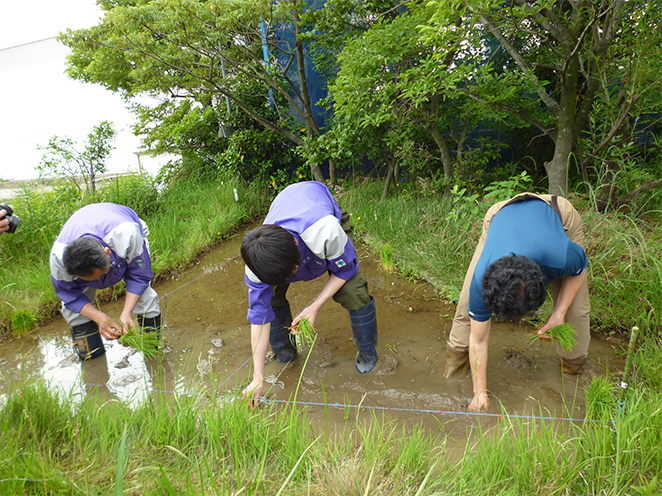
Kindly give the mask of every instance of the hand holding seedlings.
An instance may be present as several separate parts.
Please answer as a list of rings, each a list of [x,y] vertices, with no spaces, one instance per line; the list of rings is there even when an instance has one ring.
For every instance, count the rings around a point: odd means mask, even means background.
[[[533,335],[533,340],[540,339],[550,341],[558,342],[564,352],[568,351],[575,347],[578,343],[575,337],[577,333],[573,326],[568,323],[563,323],[548,330],[546,333]]]
[[[120,336],[118,340],[120,344],[134,348],[139,351],[142,351],[146,358],[155,357],[160,353],[161,340],[157,332],[143,332],[138,328],[134,327],[130,327],[126,333]]]
[[[317,334],[309,319],[307,318],[301,318],[296,325],[291,328],[291,340],[299,352],[306,346],[311,346],[315,339]]]

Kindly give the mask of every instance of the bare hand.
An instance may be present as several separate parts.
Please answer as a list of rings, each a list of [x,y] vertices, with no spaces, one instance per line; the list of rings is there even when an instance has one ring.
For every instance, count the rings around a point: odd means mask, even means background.
[[[487,411],[489,407],[490,401],[486,391],[482,391],[476,394],[475,394],[468,408],[469,412],[478,412],[482,410]]]
[[[537,331],[537,334],[541,335],[547,333],[551,329],[557,326],[564,323],[565,319],[565,315],[560,315],[552,313],[547,322],[542,328]],[[552,340],[550,338],[546,340]]]
[[[118,324],[112,319],[108,317],[99,323],[99,331],[102,336],[109,340],[113,340],[118,339],[121,335],[126,333],[126,329],[125,329],[123,324]]]
[[[260,397],[263,389],[263,379],[254,377],[252,382],[242,391],[242,396],[248,400],[251,408],[255,407],[259,402]]]
[[[124,328],[128,330],[129,328],[136,327],[136,325],[133,319],[132,313],[125,314],[124,311],[120,316],[120,321],[122,324]]]
[[[304,318],[308,318],[310,323],[313,328],[315,328],[315,322],[318,310],[311,305],[301,311],[301,312],[292,322],[291,326],[294,328],[298,324],[300,320]],[[291,331],[296,334],[295,330]]]
[[[4,220],[0,220],[0,234],[1,236],[3,232],[8,230],[9,228],[9,220],[5,218],[2,217],[6,217],[6,212],[3,208],[1,211],[0,209],[0,218],[4,218],[2,219]]]

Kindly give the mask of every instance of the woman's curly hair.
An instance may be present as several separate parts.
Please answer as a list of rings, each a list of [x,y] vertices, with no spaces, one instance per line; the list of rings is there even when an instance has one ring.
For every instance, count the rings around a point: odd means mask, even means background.
[[[505,320],[519,320],[525,315],[538,309],[543,303],[547,294],[548,279],[542,272],[540,266],[526,257],[512,253],[508,256],[501,257],[490,265],[485,272],[482,279],[482,296],[486,307],[499,318]]]

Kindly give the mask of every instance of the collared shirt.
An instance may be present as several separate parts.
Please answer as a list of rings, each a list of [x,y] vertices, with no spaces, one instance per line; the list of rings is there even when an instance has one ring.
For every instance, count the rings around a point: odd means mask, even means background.
[[[525,256],[539,265],[549,284],[552,280],[570,275],[575,276],[581,275],[586,269],[588,264],[586,253],[580,246],[569,239],[558,215],[550,205],[540,199],[531,199],[505,205],[492,219],[482,253],[476,266],[471,283],[468,315],[475,320],[482,322],[489,320],[493,314],[487,308],[482,297],[482,278],[488,267],[499,258],[513,254]]]
[[[125,206],[109,203],[89,204],[78,210],[67,220],[52,247],[50,256],[51,278],[57,295],[67,309],[78,314],[89,300],[83,293],[86,288],[106,289],[124,280],[128,292],[141,295],[149,285],[153,277],[147,239],[149,233],[146,225],[133,210]],[[67,273],[62,260],[64,250],[71,241],[87,236],[96,239],[111,250],[109,271],[100,280],[86,281]]]
[[[341,279],[348,280],[358,273],[358,261],[355,247],[341,226],[341,211],[325,184],[314,181],[307,181],[288,186],[273,201],[263,224],[277,224],[289,232],[296,238],[301,256],[301,262],[295,274],[288,282],[310,281],[329,271]],[[260,281],[250,269],[246,266],[245,281],[249,289],[249,308],[247,318],[252,324],[261,324],[273,321],[274,315],[271,305],[273,287]]]

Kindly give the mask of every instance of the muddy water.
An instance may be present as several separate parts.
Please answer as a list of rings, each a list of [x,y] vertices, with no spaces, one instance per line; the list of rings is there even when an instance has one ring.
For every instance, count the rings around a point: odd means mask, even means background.
[[[396,418],[449,432],[463,433],[479,420],[484,426],[498,422],[498,417],[469,415],[465,409],[473,394],[470,375],[443,379],[445,347],[453,312],[452,306],[440,301],[430,285],[383,271],[367,247],[359,246],[361,269],[376,300],[379,327],[378,364],[371,373],[361,375],[354,369],[355,351],[346,310],[331,300],[317,317],[318,338],[304,371],[305,353],[287,366],[274,361],[265,365],[268,383],[264,394],[268,402],[292,401],[298,385],[297,402],[307,407],[314,426],[341,429],[365,418]],[[243,281],[244,264],[238,256],[242,232],[202,257],[193,268],[155,285],[163,307],[165,351],[162,358],[145,360],[142,355],[114,342],[106,342],[106,356],[81,364],[72,353],[68,325],[60,317],[23,338],[12,338],[0,344],[0,396],[25,379],[44,378],[53,389],[80,399],[95,390],[137,406],[150,394],[220,394],[227,400],[251,380],[250,331],[246,320],[247,290]],[[510,414],[582,419],[584,415],[584,389],[594,375],[623,368],[615,354],[616,344],[594,337],[590,349],[590,360],[579,378],[563,377],[558,366],[558,358],[550,343],[529,341],[532,326],[494,323],[489,343],[488,385],[492,399],[491,413],[502,413],[501,406]],[[290,285],[288,296],[294,315],[303,308],[322,290],[326,277],[315,281]],[[118,318],[123,300],[101,306],[106,313]]]

